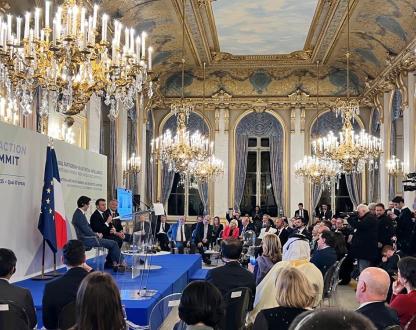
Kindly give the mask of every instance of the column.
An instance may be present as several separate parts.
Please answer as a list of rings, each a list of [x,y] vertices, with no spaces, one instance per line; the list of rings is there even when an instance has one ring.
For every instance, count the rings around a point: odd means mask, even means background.
[[[88,150],[96,153],[100,153],[100,147],[101,123],[101,99],[94,94],[93,94],[87,106],[87,112],[86,110],[88,128],[87,133],[87,144]]]
[[[223,216],[228,209],[229,189],[229,145],[229,133],[228,126],[229,110],[224,107],[216,108],[216,121],[218,118],[218,130],[215,131],[215,156],[219,159],[223,160],[224,164],[224,174],[215,180],[214,185],[214,215]]]
[[[384,119],[380,126],[380,137],[382,138],[384,145],[384,151],[380,157],[380,167],[379,171],[380,175],[380,194],[381,202],[387,204],[389,200],[389,177],[386,166],[386,163],[390,156],[390,143],[391,121],[391,113],[390,109],[392,92],[386,92],[383,94],[382,107],[381,112],[383,112],[380,116]]]
[[[303,158],[305,154],[305,135],[304,130],[301,129],[301,111],[300,107],[295,107],[297,108],[292,109],[292,125],[290,135],[290,205],[290,215],[294,214],[295,211],[298,207],[298,203],[302,202],[307,207],[308,203],[304,200],[305,196],[305,184],[302,179],[295,176],[294,167],[295,163]]]
[[[415,74],[416,72],[410,72],[408,75],[408,95],[406,95],[407,99],[408,107],[404,109],[403,116],[403,145],[404,155],[403,159],[405,166],[405,173],[415,172],[416,167],[415,166],[415,137],[414,124],[416,119],[415,112],[415,82],[416,84]],[[416,192],[406,191],[403,193],[406,205],[412,209],[412,205],[416,196]]]
[[[138,153],[141,158],[141,171],[138,176],[138,186],[137,184],[138,193],[141,197],[141,201],[147,204],[151,201],[146,201],[146,181],[147,175],[151,175],[150,170],[147,166],[146,139],[146,123],[143,119],[142,114],[140,114],[139,119],[137,125],[140,126],[140,130],[138,127]]]
[[[115,122],[117,128],[116,133],[116,159],[112,160],[117,163],[117,173],[115,173],[117,180],[117,186],[124,186],[125,182],[123,182],[123,172],[127,166],[127,161],[130,156],[127,153],[128,148],[127,133],[127,117],[128,115],[126,110],[123,108],[119,111],[119,115]]]

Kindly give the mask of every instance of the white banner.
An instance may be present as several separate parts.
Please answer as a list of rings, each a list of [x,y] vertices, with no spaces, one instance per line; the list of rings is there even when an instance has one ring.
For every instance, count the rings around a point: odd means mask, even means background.
[[[42,255],[42,236],[37,228],[41,201],[48,137],[30,130],[6,124],[0,122],[0,197],[2,202],[0,222],[0,247],[12,249],[17,257],[17,271],[12,280],[14,281],[30,277],[40,272]],[[79,196],[84,195],[90,197],[93,201],[98,198],[106,198],[107,184],[107,163],[106,156],[87,151],[61,141],[54,141],[63,191],[66,216],[71,223],[73,213],[77,206],[76,202]],[[47,245],[46,250],[46,268],[51,269],[53,262],[53,257]],[[71,225],[72,233],[67,236],[75,238],[74,230]],[[56,262],[60,263],[60,254],[58,254]]]

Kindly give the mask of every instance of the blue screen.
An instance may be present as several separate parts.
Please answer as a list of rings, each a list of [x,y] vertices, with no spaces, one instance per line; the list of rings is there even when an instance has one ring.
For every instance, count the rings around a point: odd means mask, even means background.
[[[117,188],[118,211],[121,220],[130,220],[132,219],[133,207],[133,198],[132,193],[131,191],[124,188]]]

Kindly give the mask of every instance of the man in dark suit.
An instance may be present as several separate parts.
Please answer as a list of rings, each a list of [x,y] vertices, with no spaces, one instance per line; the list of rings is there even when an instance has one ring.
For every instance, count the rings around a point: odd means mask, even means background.
[[[170,228],[170,224],[168,222],[167,224],[167,219],[165,215],[161,215],[157,222],[156,227],[155,234],[160,246],[163,251],[169,251],[169,239],[167,235],[168,232]]]
[[[310,261],[312,263],[321,271],[323,278],[329,268],[334,265],[337,260],[337,256],[336,252],[334,248],[335,244],[335,234],[327,228],[321,233],[317,243],[317,250],[314,252]]]
[[[77,238],[83,242],[86,248],[99,247],[103,247],[108,249],[109,260],[111,260],[111,265],[114,267],[118,267],[120,263],[123,268],[124,266],[123,261],[123,257],[121,254],[120,249],[118,245],[115,241],[103,238],[103,234],[94,232],[88,222],[85,214],[89,207],[91,199],[86,196],[81,196],[77,201],[78,208],[75,211],[72,218],[72,223],[74,227],[76,232]]]
[[[401,215],[400,214],[400,210],[396,208],[395,207],[395,203],[394,205],[393,201],[389,201],[388,206],[388,208],[386,210],[386,216],[388,212],[390,212],[396,215],[397,216]]]
[[[244,233],[250,230],[254,232],[256,232],[256,230],[254,224],[250,222],[250,218],[247,216],[246,216],[242,218],[242,225],[240,231],[240,237],[242,238],[244,237]]]
[[[204,253],[204,248],[208,249],[211,242],[211,240],[213,236],[213,228],[210,224],[210,217],[211,216],[207,215],[203,218],[203,221],[198,223],[195,229],[195,239],[194,243],[195,243],[200,254],[202,255],[203,261],[206,264],[211,264],[210,257]]]
[[[263,216],[263,213],[258,205],[257,205],[252,213],[252,217],[253,221],[257,219],[261,221]]]
[[[36,326],[37,322],[33,299],[29,290],[24,288],[19,287],[8,282],[16,270],[16,265],[17,259],[13,251],[5,248],[0,248],[0,300],[7,301],[11,301],[23,309],[24,309],[28,317],[29,322],[28,326],[32,329]]]
[[[75,302],[78,289],[81,282],[88,273],[93,270],[85,263],[86,259],[84,244],[78,240],[70,240],[63,248],[63,254],[62,259],[68,270],[63,276],[59,277],[52,281],[46,283],[43,296],[42,305],[42,317],[45,328],[50,329],[56,329],[58,326],[58,319],[61,312],[64,307],[71,302]],[[74,319],[75,322],[75,315],[73,315]]]
[[[127,242],[131,242],[131,235],[129,234],[124,232],[124,229],[121,223],[120,215],[119,214],[117,210],[118,208],[118,201],[115,199],[113,199],[109,201],[108,209],[105,211],[103,215],[106,222],[111,215],[112,220],[109,224],[111,227],[115,229],[115,232],[108,238],[115,240],[118,244],[120,248],[121,248],[123,241]]]
[[[399,325],[400,323],[396,311],[386,306],[385,302],[390,284],[390,278],[386,271],[382,269],[374,267],[369,267],[362,271],[357,284],[356,295],[356,300],[360,303],[360,307],[356,311],[364,315],[373,322],[377,329],[382,330],[390,326]]]
[[[312,234],[309,232],[304,219],[302,218],[296,218],[293,222],[295,230],[294,229],[293,233],[304,235],[310,242],[312,239]]]
[[[173,224],[170,228],[167,235],[168,235],[169,239],[172,243],[172,245],[178,248],[178,252],[182,254],[184,253],[184,248],[186,247],[190,247],[192,238],[192,233],[190,228],[185,224],[186,220],[185,216],[180,216],[177,223]]]
[[[256,290],[255,280],[253,274],[246,269],[242,267],[239,261],[242,251],[242,242],[237,239],[230,238],[222,241],[221,245],[223,258],[226,265],[212,269],[208,272],[206,280],[216,286],[220,291],[224,295],[233,289],[240,287],[247,287],[251,289],[252,298],[250,302],[250,310],[252,309]]]
[[[400,215],[397,217],[396,215],[392,215],[392,219],[396,219],[397,223],[396,231],[398,248],[406,254],[411,254],[412,240],[413,231],[414,227],[414,224],[412,220],[412,214],[411,210],[407,207],[405,205],[403,197],[397,195],[393,200],[395,208],[400,209]]]
[[[298,210],[295,211],[295,217],[303,218],[308,225],[309,222],[309,215],[307,210],[303,208],[303,203],[299,203],[298,206]]]
[[[134,224],[134,228],[133,230],[136,235],[139,235],[142,242],[149,241],[149,238],[151,238],[153,234],[152,232],[152,228],[151,224],[142,213],[139,217],[139,221]]]
[[[276,234],[279,238],[281,243],[282,248],[287,241],[289,236],[289,232],[288,231],[285,227],[285,223],[283,219],[284,218],[277,218],[275,222],[275,225],[277,230]]]
[[[378,242],[378,221],[376,217],[369,212],[368,206],[364,204],[360,204],[357,208],[357,215],[352,216],[347,219],[348,223],[352,226],[354,230],[351,245],[351,255],[358,260],[358,266],[360,272],[366,268],[371,266],[379,259]]]
[[[317,215],[321,220],[331,220],[332,216],[332,211],[328,209],[328,205],[324,204],[322,204],[320,209]]]
[[[384,203],[377,203],[375,209],[375,213],[378,220],[378,247],[381,249],[383,246],[388,245],[392,245],[392,239],[395,234],[395,229],[392,221],[385,213]]]

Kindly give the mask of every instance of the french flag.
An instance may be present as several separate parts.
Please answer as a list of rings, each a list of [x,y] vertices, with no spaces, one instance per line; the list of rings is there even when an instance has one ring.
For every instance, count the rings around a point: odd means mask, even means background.
[[[64,207],[62,187],[60,180],[58,165],[55,151],[52,146],[48,146],[47,150],[42,197],[41,212],[39,218],[38,228],[51,249],[55,253],[65,245],[68,239],[67,228],[67,224]]]

